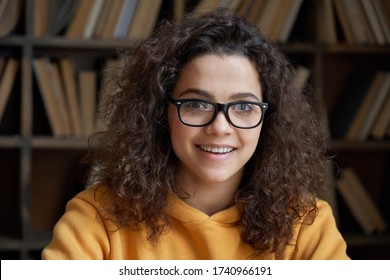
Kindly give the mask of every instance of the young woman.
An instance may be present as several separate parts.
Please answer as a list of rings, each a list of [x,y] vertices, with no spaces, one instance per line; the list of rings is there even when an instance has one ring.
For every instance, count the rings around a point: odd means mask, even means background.
[[[325,186],[327,165],[326,150],[326,134],[319,129],[319,122],[307,96],[294,87],[295,73],[292,66],[281,52],[267,42],[253,25],[224,8],[200,15],[189,15],[177,22],[163,24],[152,38],[146,40],[123,56],[124,65],[112,91],[117,92],[108,100],[104,112],[108,129],[93,136],[89,162],[99,170],[94,173],[96,183],[79,194],[68,203],[66,211],[55,227],[53,239],[41,254],[44,259],[348,259],[345,243],[336,226],[330,206],[318,197]]]

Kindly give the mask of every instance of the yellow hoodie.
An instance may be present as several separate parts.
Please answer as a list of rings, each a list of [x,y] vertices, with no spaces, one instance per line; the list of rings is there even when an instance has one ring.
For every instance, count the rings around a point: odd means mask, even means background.
[[[254,252],[253,248],[241,240],[240,233],[240,226],[234,224],[239,218],[239,210],[234,206],[210,216],[192,207],[174,195],[169,196],[168,212],[172,219],[172,226],[163,234],[159,238],[158,242],[152,246],[146,239],[146,233],[144,229],[134,230],[123,228],[113,232],[109,221],[103,221],[99,202],[96,198],[95,188],[88,188],[69,201],[65,213],[55,226],[52,240],[42,253],[42,259],[150,259],[161,259],[165,260],[180,259],[188,260],[193,259],[248,259]],[[294,231],[295,245],[286,247],[285,258],[290,259],[349,259],[346,253],[346,244],[338,230],[330,207],[326,202],[318,200],[319,213],[314,222],[309,225],[299,222]],[[261,254],[257,259],[276,259],[275,253]]]

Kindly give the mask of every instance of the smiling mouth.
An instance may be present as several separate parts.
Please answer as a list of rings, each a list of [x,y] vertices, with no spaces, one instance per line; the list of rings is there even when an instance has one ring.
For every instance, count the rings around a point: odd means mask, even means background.
[[[210,147],[201,145],[197,146],[202,150],[206,152],[207,152],[215,154],[223,154],[230,153],[235,149],[231,147]]]

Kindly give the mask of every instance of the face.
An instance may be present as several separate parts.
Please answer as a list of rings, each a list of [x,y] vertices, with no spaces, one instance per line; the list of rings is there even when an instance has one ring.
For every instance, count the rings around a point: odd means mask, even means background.
[[[238,184],[241,179],[244,167],[255,151],[260,136],[261,126],[250,129],[240,129],[229,124],[223,112],[219,112],[215,120],[209,125],[202,127],[193,127],[182,124],[178,116],[176,107],[170,103],[168,111],[168,119],[173,149],[181,164],[180,175],[202,183],[213,183],[234,182]],[[226,103],[238,101],[247,101],[262,102],[261,87],[258,74],[253,64],[244,56],[233,56],[203,55],[192,60],[183,67],[178,81],[172,94],[173,99],[200,99],[211,102]]]

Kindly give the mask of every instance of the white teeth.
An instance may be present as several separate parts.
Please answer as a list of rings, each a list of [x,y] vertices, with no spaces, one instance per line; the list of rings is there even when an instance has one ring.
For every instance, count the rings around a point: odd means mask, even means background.
[[[224,153],[228,153],[233,151],[233,148],[229,147],[211,147],[203,146],[199,146],[202,150],[213,153],[220,153],[220,154]]]

